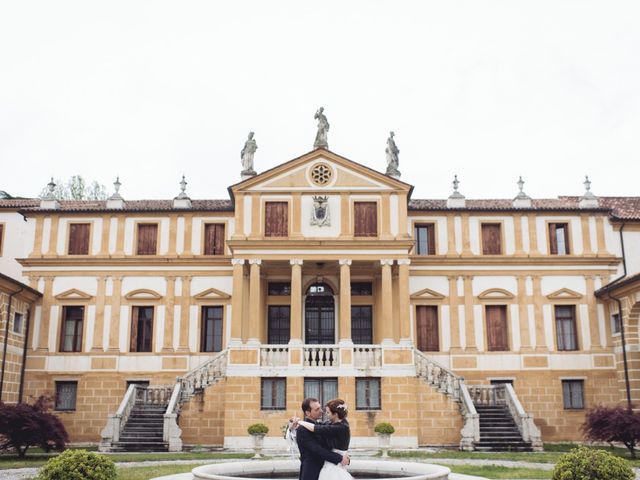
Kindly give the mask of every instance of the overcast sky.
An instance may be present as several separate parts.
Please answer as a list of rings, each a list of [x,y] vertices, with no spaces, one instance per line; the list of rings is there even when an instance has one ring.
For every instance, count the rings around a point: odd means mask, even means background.
[[[564,1],[298,1],[54,1],[0,0],[0,189],[15,195],[36,196],[51,177],[66,178],[74,174],[111,186],[119,173],[124,199],[171,198],[178,193],[181,174],[186,174],[190,198],[227,198],[226,187],[240,180],[240,152],[249,131],[256,131],[255,169],[259,172],[311,151],[317,127],[312,115],[323,105],[331,126],[328,137],[330,150],[382,172],[386,167],[384,151],[389,130],[395,131],[403,180],[415,186],[413,198],[446,198],[455,172],[461,180],[460,191],[469,198],[513,198],[519,174],[525,179],[525,192],[535,198],[582,194],[584,174],[590,174],[595,195],[640,195],[640,1]]]

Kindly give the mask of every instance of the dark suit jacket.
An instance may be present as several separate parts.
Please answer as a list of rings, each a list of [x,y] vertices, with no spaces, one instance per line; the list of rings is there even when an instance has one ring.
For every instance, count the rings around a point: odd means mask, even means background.
[[[296,434],[297,443],[300,453],[301,466],[300,469],[299,480],[318,480],[319,474],[325,460],[338,465],[342,460],[342,455],[331,451],[328,446],[322,443],[321,437],[303,427],[298,427]],[[306,421],[315,423],[312,419],[305,418]]]

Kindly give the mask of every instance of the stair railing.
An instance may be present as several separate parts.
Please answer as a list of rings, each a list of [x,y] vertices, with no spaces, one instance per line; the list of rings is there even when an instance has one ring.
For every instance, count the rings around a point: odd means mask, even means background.
[[[177,382],[173,389],[164,415],[163,428],[163,441],[167,443],[169,452],[178,452],[182,451],[182,443],[181,436],[182,430],[178,427],[179,403],[181,388],[180,382]]]
[[[155,385],[151,386],[138,386],[136,390],[136,403],[146,405],[166,405],[169,401],[173,390],[173,386],[161,385]]]
[[[467,387],[474,404],[479,405],[493,406],[506,404],[506,393],[505,384],[500,384],[496,385],[471,385]]]
[[[183,376],[177,378],[177,382],[181,385],[179,401],[181,403],[188,401],[188,399],[197,393],[202,391],[209,386],[212,385],[222,378],[226,374],[228,351],[224,350],[211,359],[188,372]]]
[[[119,441],[120,435],[128,419],[132,409],[135,404],[137,396],[137,391],[140,387],[132,383],[128,388],[122,400],[118,409],[115,414],[109,414],[107,424],[101,433],[101,442],[99,448],[100,451],[110,451],[113,443]]]
[[[453,372],[435,361],[429,358],[419,350],[414,349],[414,357],[416,368],[416,372],[418,376],[423,378],[430,384],[436,387],[440,392],[448,395],[457,400],[460,398],[460,382],[464,380],[463,377],[457,375]]]
[[[541,432],[535,424],[531,415],[525,412],[511,384],[504,384],[505,390],[505,402],[519,430],[524,441],[530,441],[534,450],[542,450],[543,446],[541,438]]]
[[[461,379],[459,383],[460,391],[460,397],[461,411],[464,420],[464,424],[461,433],[460,449],[467,451],[474,451],[474,443],[480,441],[480,430],[479,415],[476,410],[475,406],[465,382]]]

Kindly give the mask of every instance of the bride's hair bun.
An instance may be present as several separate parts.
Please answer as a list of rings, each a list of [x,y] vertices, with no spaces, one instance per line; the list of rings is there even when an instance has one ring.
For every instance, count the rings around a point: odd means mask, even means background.
[[[331,413],[337,414],[339,419],[343,419],[347,416],[348,408],[344,400],[340,399],[334,399],[327,402],[326,407],[328,407]]]

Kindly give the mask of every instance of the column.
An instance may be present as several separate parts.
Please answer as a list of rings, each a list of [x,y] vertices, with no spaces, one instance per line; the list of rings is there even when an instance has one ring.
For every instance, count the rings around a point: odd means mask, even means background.
[[[380,320],[381,324],[381,343],[389,344],[393,344],[392,305],[392,276],[391,267],[393,263],[393,259],[382,259],[380,261],[382,269],[381,279],[382,287],[381,303],[382,307],[382,312]]]
[[[189,256],[193,255],[192,248],[192,237],[193,219],[193,215],[187,213],[184,217],[184,244],[183,249],[182,256]],[[202,252],[202,246],[201,249]]]
[[[244,267],[245,259],[235,258],[231,260],[233,267],[232,306],[231,327],[230,346],[242,344],[243,303]]]
[[[472,255],[471,248],[471,241],[469,221],[469,216],[466,212],[460,215],[461,221],[462,243],[462,255]]]
[[[50,237],[48,249],[46,256],[56,256],[57,254],[58,233],[59,223],[59,216],[54,214],[51,218],[50,229]]]
[[[249,317],[249,334],[248,343],[260,344],[261,318],[261,292],[260,271],[260,267],[262,260],[258,259],[250,259],[249,262],[250,266],[249,293],[250,298]]]
[[[536,351],[543,351],[547,350],[545,335],[545,326],[542,306],[544,301],[541,291],[541,276],[531,276],[533,284],[534,323],[535,324],[536,340]]]
[[[522,275],[517,275],[517,288],[518,308],[520,335],[520,343],[521,345],[520,350],[523,352],[530,352],[532,348],[530,336],[528,312],[528,297],[526,291],[526,277]]]
[[[301,221],[302,217],[301,208],[301,194],[298,192],[292,192],[292,216],[290,226],[291,224],[291,238],[298,239],[303,237],[301,231]]]
[[[528,225],[529,247],[529,254],[535,256],[540,255],[538,248],[537,233],[537,229],[536,216],[533,214],[528,215]]]
[[[340,319],[339,328],[339,333],[340,343],[348,344],[352,344],[351,329],[351,291],[350,268],[352,261],[351,259],[339,259],[340,271],[340,306],[339,315]]]
[[[583,255],[592,255],[593,253],[590,230],[589,220],[589,216],[586,214],[581,214],[581,227],[583,246]]]
[[[350,227],[349,229],[350,221],[350,213],[349,195],[346,193],[342,193],[340,197],[340,239],[350,238]]]
[[[101,239],[100,250],[98,255],[105,257],[109,255],[109,242],[111,221],[109,216],[102,216],[102,226]]]
[[[39,337],[37,350],[43,352],[48,350],[48,343],[50,323],[51,311],[53,301],[53,297],[52,293],[53,289],[53,277],[44,277],[44,293],[42,303],[42,312],[40,324]]]
[[[290,299],[291,303],[290,318],[290,344],[302,345],[302,268],[303,260],[299,259],[290,259],[291,271],[291,292]]]
[[[166,290],[165,313],[165,319],[163,337],[163,344],[162,351],[166,352],[170,352],[174,350],[173,345],[174,318],[175,312],[175,289],[176,277],[168,277],[166,280]]]
[[[189,352],[189,337],[190,301],[191,284],[192,278],[191,276],[184,276],[181,280],[181,295],[180,306],[181,304],[180,313],[180,318],[179,341],[178,351],[183,352]]]
[[[455,242],[455,217],[451,214],[447,216],[447,255],[452,256],[458,255],[457,254]]]
[[[602,349],[600,339],[597,313],[596,298],[594,294],[596,277],[592,275],[585,276],[586,284],[586,294],[588,305],[589,324],[591,347],[592,351]]]
[[[177,215],[171,215],[169,225],[169,231],[168,256],[177,256],[176,250],[177,240]]]
[[[96,305],[95,320],[93,335],[93,342],[91,351],[97,352],[101,352],[103,349],[104,314],[105,309],[106,277],[98,277],[97,280],[98,285],[97,286]]]
[[[116,248],[115,255],[124,255],[124,250],[125,228],[125,216],[119,216],[118,218],[116,234]],[[135,245],[133,250],[135,253]]]
[[[43,233],[44,219],[41,215],[36,218],[36,222],[34,238],[34,246],[33,250],[29,256],[32,257],[37,256],[41,256],[43,252],[42,251],[43,241],[42,243],[43,237]]]
[[[451,353],[456,353],[461,351],[461,349],[459,315],[458,276],[448,276],[449,292],[449,304],[450,326],[451,344],[450,349]],[[452,216],[447,218],[453,218]]]
[[[515,239],[515,255],[524,255],[523,244],[522,219],[522,215],[516,214],[513,219],[514,223]]]
[[[397,259],[398,267],[398,275],[399,287],[398,296],[400,327],[400,343],[404,345],[412,345],[410,326],[410,303],[409,280],[409,271],[410,259]]]
[[[111,315],[109,334],[108,351],[113,352],[119,352],[119,335],[120,321],[121,303],[122,277],[112,277]]]
[[[466,275],[463,276],[464,284],[465,327],[465,336],[466,342],[465,351],[477,351],[475,332],[475,323],[473,303],[473,292],[472,288],[473,276]]]
[[[380,211],[380,240],[388,240],[392,238],[390,231],[391,216],[390,211],[390,194],[386,192],[381,194]]]

